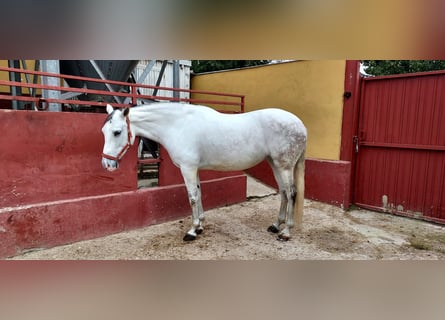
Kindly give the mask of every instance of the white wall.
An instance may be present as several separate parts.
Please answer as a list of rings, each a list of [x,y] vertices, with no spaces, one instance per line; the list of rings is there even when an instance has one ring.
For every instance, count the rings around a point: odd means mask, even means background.
[[[190,89],[190,74],[191,60],[180,60],[180,89]],[[167,87],[173,87],[173,62],[169,60],[164,72],[160,86]],[[157,60],[155,64],[143,83],[149,85],[155,85],[159,75],[161,68],[162,64],[162,60]],[[138,79],[143,72],[145,68],[150,62],[152,60],[140,60],[134,72],[136,80]],[[159,90],[156,96],[173,97],[173,91]],[[141,94],[147,95],[151,95],[154,91],[151,89],[141,89]],[[183,98],[190,98],[190,93],[181,92],[180,97]]]

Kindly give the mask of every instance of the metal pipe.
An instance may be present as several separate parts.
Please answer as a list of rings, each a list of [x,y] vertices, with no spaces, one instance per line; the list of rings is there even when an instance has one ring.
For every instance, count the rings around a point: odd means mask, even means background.
[[[137,79],[136,83],[139,84],[143,83],[147,76],[154,66],[156,62],[156,60],[151,60],[150,62],[145,68],[143,72],[139,78]]]
[[[35,60],[34,71],[38,71],[40,68],[40,60]],[[38,75],[34,74],[33,75],[33,84],[37,84],[38,82]],[[34,110],[38,110],[37,106],[35,102],[32,102],[32,107]],[[32,97],[35,97],[37,92],[37,90],[33,90],[32,95]]]
[[[38,75],[43,76],[52,76],[60,78],[69,79],[74,79],[84,81],[89,81],[101,83],[109,83],[114,84],[118,86],[128,85],[128,82],[120,82],[111,80],[107,81],[95,78],[83,77],[79,76],[63,75],[57,75],[49,73],[36,71],[24,70],[14,68],[2,67],[0,65],[0,71],[14,72],[18,72]],[[156,86],[150,85],[138,84],[137,87],[143,88],[164,90],[186,92],[190,93],[203,94],[207,94],[211,95],[233,97],[240,98],[245,96],[240,94],[224,93],[211,91],[197,90],[183,89],[177,88]],[[62,91],[74,91],[79,88],[68,88],[62,87]],[[123,93],[115,92],[115,94],[120,96],[124,96],[127,94]],[[27,87],[31,85],[28,85],[19,83],[15,85],[19,85]],[[87,92],[90,89],[86,89]],[[107,92],[105,91],[99,91],[102,92]]]
[[[155,85],[156,88],[154,90],[152,94],[154,96],[156,96],[158,92],[158,88],[162,80],[163,75],[165,71],[166,65],[167,67],[168,62],[167,60],[163,60],[163,61],[160,72],[158,76],[158,78]]]
[[[145,80],[148,75],[154,66],[156,62],[156,60],[151,60],[147,66],[145,67],[143,72],[140,76],[136,81],[137,84],[142,84]],[[128,104],[131,99],[135,100],[133,98],[128,97],[124,100],[123,104]],[[136,88],[135,86],[131,86],[133,93],[133,90],[137,90],[134,88]],[[135,101],[131,102],[135,105]]]
[[[52,74],[54,76],[46,76],[42,77],[42,84],[49,86],[57,86],[60,84],[60,80],[57,76],[60,72],[59,64],[59,60],[42,60],[41,63],[42,69],[44,72]],[[49,101],[60,100],[60,91],[56,90],[48,90],[44,89],[42,92],[42,96]],[[57,112],[62,111],[62,106],[58,103],[50,102],[47,110],[51,111],[55,111]]]
[[[35,97],[36,95],[36,89],[32,87],[28,87],[29,93],[31,97]],[[25,77],[27,83],[31,83],[30,76],[28,73],[24,73]],[[27,69],[27,65],[26,60],[21,60],[22,65],[25,70]],[[35,64],[34,69],[37,70],[38,70],[39,64],[39,60],[35,60]],[[32,110],[38,110],[36,106],[36,104],[34,101],[30,104],[32,104]],[[32,83],[35,84],[37,83],[37,79],[36,75],[33,75],[33,79]]]
[[[118,86],[128,85],[129,83],[110,80],[103,80],[95,78],[67,75],[56,75],[44,72],[37,71],[23,70],[14,68],[2,67],[0,65],[0,71],[14,72],[18,72],[38,75],[43,76],[53,76],[66,79],[71,79],[85,81],[90,81],[100,83],[105,83],[114,84]],[[168,87],[155,86],[151,85],[138,84],[137,87],[144,88],[164,90],[185,92],[201,94],[206,94],[240,98],[244,95],[237,94],[216,92],[210,91],[185,89]],[[158,77],[158,82],[160,83],[162,77]],[[64,88],[62,90],[67,90],[68,88]],[[74,90],[74,88],[69,88],[70,90]],[[118,95],[120,93],[114,92]],[[26,86],[25,84],[21,86]]]
[[[22,94],[21,87],[19,86],[17,87],[13,85],[11,87],[10,85],[10,90],[11,96],[21,96]],[[9,72],[9,80],[15,82],[21,82],[21,80],[20,73],[16,72]],[[20,61],[18,60],[8,60],[8,66],[11,68],[20,69]],[[17,110],[22,109],[22,104],[21,102],[16,100],[12,100],[12,109]]]
[[[173,60],[173,88],[175,88],[179,89],[180,87],[180,69],[179,60]],[[180,96],[180,92],[178,91],[173,91],[173,97],[179,100]]]
[[[107,80],[102,71],[95,61],[93,60],[89,60],[92,65],[99,76],[102,80]],[[105,85],[109,91],[114,93],[115,91],[111,86],[109,83],[105,83]],[[115,96],[113,96],[114,100],[118,103],[122,103],[119,97]]]
[[[105,83],[105,81],[100,79],[66,75],[55,74],[38,71],[26,70],[4,67],[0,67],[0,71],[11,72],[17,72],[33,74],[37,80],[37,76],[48,77],[53,77],[57,79],[58,86],[50,86],[42,84],[35,84],[9,81],[5,80],[0,80],[0,85],[33,88],[35,93],[38,89],[50,91],[82,93],[94,94],[111,96],[112,95],[109,91],[101,90],[95,90],[83,88],[72,88],[60,86],[60,79],[66,79],[68,78],[101,83]],[[218,96],[235,98],[239,101],[221,101],[211,100],[182,98],[181,101],[185,101],[193,103],[201,103],[217,105],[227,105],[240,107],[240,109],[233,111],[221,111],[228,113],[236,113],[243,112],[244,100],[244,95],[197,90],[184,89],[138,84],[129,84],[125,82],[108,81],[118,86],[129,85],[132,87],[132,93],[115,92],[114,95],[121,97],[133,97],[133,93],[139,88],[146,88],[150,89],[174,91],[201,94],[203,95]],[[43,102],[59,104],[72,103],[71,100],[44,98],[35,97],[2,95],[0,93],[0,99],[39,103]],[[134,98],[143,99],[173,100],[176,98],[168,97],[162,97],[137,94]],[[105,103],[100,102],[84,101],[78,100],[75,104],[104,107]],[[125,104],[112,104],[117,107],[125,107]],[[160,83],[162,75],[158,79]],[[59,95],[65,97],[65,93]]]

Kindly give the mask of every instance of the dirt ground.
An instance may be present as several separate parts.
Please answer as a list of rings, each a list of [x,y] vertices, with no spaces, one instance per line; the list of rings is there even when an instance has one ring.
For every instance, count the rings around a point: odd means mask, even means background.
[[[275,234],[268,233],[266,229],[276,219],[280,200],[275,191],[249,178],[248,183],[248,200],[243,203],[214,209],[206,211],[205,231],[194,242],[184,242],[182,238],[190,226],[191,217],[127,232],[120,233],[97,239],[79,242],[49,249],[35,250],[15,257],[12,259],[64,259],[68,260],[87,259],[127,260],[132,259],[157,260],[161,259],[238,260],[287,260],[292,259],[309,260],[445,260],[445,227],[421,221],[355,208],[347,212],[337,207],[314,201],[306,200],[304,208],[303,231],[293,233],[293,237],[287,242],[278,241]]]

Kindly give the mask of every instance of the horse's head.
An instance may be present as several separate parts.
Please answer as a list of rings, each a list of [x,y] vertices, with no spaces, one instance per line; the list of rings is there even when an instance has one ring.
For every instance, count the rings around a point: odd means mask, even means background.
[[[133,143],[134,139],[130,129],[130,125],[128,116],[129,112],[129,108],[125,108],[123,111],[118,109],[114,110],[112,106],[108,104],[107,107],[107,111],[108,115],[102,128],[105,141],[102,156],[102,166],[109,171],[113,171],[117,169],[119,160],[123,157],[126,152]]]

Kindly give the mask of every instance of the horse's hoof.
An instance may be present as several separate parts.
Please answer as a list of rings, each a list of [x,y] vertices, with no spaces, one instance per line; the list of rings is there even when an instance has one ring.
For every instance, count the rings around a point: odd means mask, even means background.
[[[196,229],[195,232],[199,235],[203,233],[203,229],[201,227],[200,229]]]
[[[192,235],[191,235],[187,233],[183,238],[183,241],[192,241],[196,239],[196,236]]]
[[[282,241],[287,241],[291,238],[290,237],[289,235],[279,234],[277,238],[277,240]]]
[[[274,225],[272,225],[268,227],[267,231],[273,233],[278,233],[279,231],[279,229]]]

